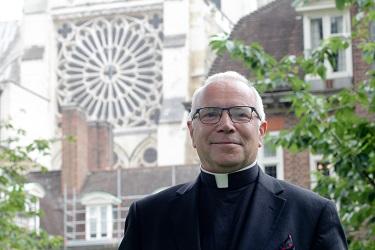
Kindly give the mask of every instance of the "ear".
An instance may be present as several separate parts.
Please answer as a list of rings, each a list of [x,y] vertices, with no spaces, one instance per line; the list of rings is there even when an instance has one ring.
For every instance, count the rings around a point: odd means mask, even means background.
[[[191,138],[193,147],[196,148],[196,147],[193,134],[194,130],[193,132],[194,128],[193,130],[193,125],[191,120],[187,121],[187,126],[189,130],[190,138]]]
[[[259,127],[259,143],[258,147],[261,147],[263,144],[263,139],[267,130],[268,125],[267,122],[268,121],[265,121],[261,122],[261,123]]]

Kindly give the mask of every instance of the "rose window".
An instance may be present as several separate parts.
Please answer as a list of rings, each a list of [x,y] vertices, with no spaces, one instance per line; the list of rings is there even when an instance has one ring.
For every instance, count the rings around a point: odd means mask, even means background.
[[[59,105],[76,105],[82,108],[91,120],[105,120],[110,122],[116,127],[125,127],[144,126],[157,123],[161,106],[161,91],[162,87],[161,66],[161,19],[156,15],[141,18],[127,17],[119,17],[112,19],[98,18],[87,21],[65,22],[58,25],[57,33],[58,37],[58,79],[59,83],[58,92]]]

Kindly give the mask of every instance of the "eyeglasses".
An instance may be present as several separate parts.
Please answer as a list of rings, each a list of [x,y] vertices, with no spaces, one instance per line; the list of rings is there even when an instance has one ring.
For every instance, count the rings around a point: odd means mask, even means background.
[[[254,107],[248,106],[234,106],[232,107],[225,108],[215,107],[208,107],[198,108],[192,116],[192,119],[199,117],[199,120],[204,124],[215,124],[219,122],[221,118],[222,114],[224,110],[228,111],[229,116],[232,122],[235,123],[246,123],[251,121],[252,119],[253,112],[255,112],[256,116],[260,121],[261,119],[258,113]]]

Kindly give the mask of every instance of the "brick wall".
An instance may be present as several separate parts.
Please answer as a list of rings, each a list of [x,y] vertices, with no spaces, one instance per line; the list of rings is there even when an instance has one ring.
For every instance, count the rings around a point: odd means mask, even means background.
[[[357,38],[352,40],[352,53],[353,59],[352,57],[353,63],[353,84],[355,88],[358,87],[359,83],[367,79],[366,73],[371,67],[371,66],[362,60],[362,52],[359,48],[360,43],[361,43],[360,39]],[[356,108],[357,113],[365,117],[369,115],[367,111],[358,105]],[[356,8],[352,7],[354,8],[351,8],[351,15],[354,16],[357,12]]]
[[[62,108],[62,132],[64,137],[62,151],[62,190],[66,186],[68,191],[71,192],[75,189],[78,193],[84,184],[86,176],[88,175],[90,171],[107,170],[111,168],[113,163],[113,141],[112,126],[106,122],[88,122],[83,111],[76,107],[70,106]],[[67,139],[69,137],[74,140]]]
[[[63,135],[62,150],[62,189],[66,187],[70,193],[74,189],[79,192],[83,184],[88,173],[88,146],[87,148],[88,140],[88,129],[85,114],[77,107],[62,107],[62,131]],[[74,139],[69,141],[68,137]]]
[[[290,182],[295,184],[306,188],[310,188],[310,163],[309,152],[305,151],[298,153],[293,153],[283,149],[284,169],[284,179]],[[292,128],[297,121],[296,118],[291,115],[285,117],[285,128]]]
[[[366,74],[366,72],[370,69],[370,65],[369,65],[365,62],[362,59],[362,52],[359,48],[360,43],[360,39],[357,38],[352,40],[352,44],[353,68],[353,81],[355,88],[358,84],[358,83],[366,79],[367,79]],[[352,17],[356,15],[357,11],[356,8],[352,7],[350,11]],[[352,31],[354,31],[353,28],[352,26]]]
[[[88,125],[88,164],[90,171],[105,170],[109,170],[113,163],[113,143],[112,126],[107,122],[89,122]]]
[[[273,116],[268,116],[266,120],[267,120],[268,126],[267,130],[270,132],[273,131],[279,131],[285,127],[285,116],[277,115],[271,115]]]
[[[306,188],[310,188],[310,175],[309,156],[309,152],[306,151],[298,153],[292,153],[286,150],[283,150],[284,166],[284,179],[290,182],[295,184]]]

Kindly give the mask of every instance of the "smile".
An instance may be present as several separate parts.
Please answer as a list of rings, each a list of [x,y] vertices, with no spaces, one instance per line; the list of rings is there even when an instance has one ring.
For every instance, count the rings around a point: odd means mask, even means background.
[[[210,144],[215,144],[224,145],[229,144],[227,145],[231,144],[240,145],[240,143],[234,142],[230,142],[225,141],[221,142],[213,142]]]

